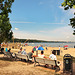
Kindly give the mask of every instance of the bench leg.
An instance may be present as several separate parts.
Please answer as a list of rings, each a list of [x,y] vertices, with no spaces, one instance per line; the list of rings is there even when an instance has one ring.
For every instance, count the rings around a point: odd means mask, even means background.
[[[17,58],[15,56],[14,60],[17,61]]]
[[[34,67],[36,67],[36,62],[34,62]]]
[[[56,72],[60,71],[60,67],[59,66],[55,68],[55,72]]]
[[[3,56],[3,57],[4,58],[6,55]]]
[[[38,65],[40,66],[39,62]]]

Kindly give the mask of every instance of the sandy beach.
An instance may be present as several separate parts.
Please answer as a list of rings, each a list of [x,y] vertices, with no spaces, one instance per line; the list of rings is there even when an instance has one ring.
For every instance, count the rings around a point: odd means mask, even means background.
[[[60,56],[64,56],[65,54],[69,54],[74,57],[75,57],[75,48],[68,48],[67,50],[63,50],[65,49],[61,47],[60,50]],[[44,50],[44,54],[47,56],[49,56],[52,52],[52,50],[59,50],[59,47],[47,47],[47,51],[45,46],[44,48],[43,46]],[[26,51],[27,53],[33,51],[31,50],[35,47],[33,46],[26,46],[21,48],[26,49]],[[17,52],[21,49],[11,49],[12,52]],[[40,53],[39,49],[38,52],[39,53]],[[35,50],[34,55],[36,52]],[[8,49],[9,49],[9,48],[8,47]]]

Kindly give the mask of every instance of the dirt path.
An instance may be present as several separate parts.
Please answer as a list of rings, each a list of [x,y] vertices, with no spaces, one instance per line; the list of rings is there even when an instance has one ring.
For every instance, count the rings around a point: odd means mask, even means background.
[[[34,64],[28,64],[27,66],[27,62],[21,61],[11,61],[10,59],[4,58],[3,59],[3,55],[0,55],[0,75],[54,75],[54,72],[53,72],[49,70],[47,70],[43,68],[38,67],[34,67]]]

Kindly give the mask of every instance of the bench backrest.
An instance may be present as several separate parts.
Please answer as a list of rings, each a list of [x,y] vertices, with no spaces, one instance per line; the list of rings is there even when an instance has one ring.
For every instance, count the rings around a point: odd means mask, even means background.
[[[25,55],[20,54],[16,54],[16,57],[24,59],[28,60],[27,59],[29,58]]]
[[[4,52],[5,55],[7,55],[11,56],[11,53],[9,52]]]
[[[44,64],[55,65],[56,65],[56,64],[55,60],[51,60],[44,58],[35,57],[36,62],[38,62]]]
[[[45,64],[54,65],[55,65],[55,61],[53,60],[45,59]]]
[[[35,58],[36,60],[36,62],[43,63],[44,65],[45,61],[45,58],[41,58],[37,57]]]
[[[3,52],[5,56],[10,57],[8,58],[12,57],[12,54],[9,52],[4,52],[6,51]]]

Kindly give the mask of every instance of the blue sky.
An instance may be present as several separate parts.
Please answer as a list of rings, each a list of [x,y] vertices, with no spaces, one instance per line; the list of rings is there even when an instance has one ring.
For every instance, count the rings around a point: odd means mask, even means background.
[[[73,31],[74,30],[70,27],[72,26],[68,26],[69,22],[69,18],[72,18],[73,17],[73,13],[75,10],[75,9],[67,10],[69,11],[64,11],[63,7],[61,7],[61,3],[64,1],[62,0],[63,1],[59,0],[15,0],[15,1],[12,5],[12,12],[13,13],[9,14],[10,20],[12,27],[12,29],[14,33],[14,37],[16,38],[31,39],[43,40],[56,41],[54,40],[59,41],[75,41],[75,36],[72,35]]]

